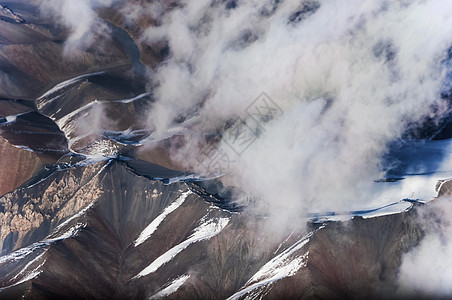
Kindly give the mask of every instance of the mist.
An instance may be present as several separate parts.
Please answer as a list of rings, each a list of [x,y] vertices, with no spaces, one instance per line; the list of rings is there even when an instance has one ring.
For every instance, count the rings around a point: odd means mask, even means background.
[[[159,1],[147,4],[124,5],[121,11],[126,21],[131,24],[144,16],[154,19],[156,25],[143,30],[140,42],[152,46],[158,43],[168,45],[169,53],[163,62],[149,74],[149,89],[156,101],[148,110],[148,126],[153,132],[144,148],[145,152],[161,140],[174,135],[182,136],[184,143],[177,142],[171,149],[171,158],[180,165],[206,176],[221,176],[224,184],[238,186],[256,201],[254,208],[260,213],[299,218],[307,212],[342,211],[372,207],[381,204],[372,187],[374,181],[383,178],[387,168],[383,159],[390,144],[398,141],[407,130],[427,119],[440,119],[450,105],[440,95],[447,85],[448,66],[445,62],[452,42],[452,25],[448,24],[452,4],[446,1],[347,1],[340,3],[329,1],[203,1]],[[97,9],[113,5],[113,0],[56,1],[41,0],[41,10],[57,19],[70,33],[65,46],[65,52],[90,47],[99,35],[109,34],[97,13]]]
[[[108,7],[113,4],[116,0],[80,0],[76,1],[66,0],[38,0],[41,13],[46,16],[55,18],[57,22],[69,30],[69,34],[65,42],[64,52],[66,57],[70,57],[76,55],[78,50],[85,50],[94,44],[97,38],[109,35],[110,31],[104,22],[99,18],[96,10],[103,7]]]
[[[154,131],[154,141],[167,137],[181,121],[190,122],[190,129],[183,134],[187,143],[182,147],[174,147],[172,158],[203,174],[215,173],[219,164],[225,183],[238,186],[258,200],[257,211],[278,216],[279,220],[303,215],[306,211],[330,211],[372,206],[377,199],[370,198],[369,189],[374,180],[384,177],[385,168],[382,159],[390,143],[399,140],[411,124],[419,124],[427,118],[440,118],[448,104],[440,97],[447,70],[443,62],[452,43],[452,26],[448,20],[452,4],[446,1],[347,1],[339,3],[332,1],[282,1],[234,1],[225,3],[216,1],[181,1],[179,5],[161,17],[160,26],[148,28],[143,35],[143,41],[151,45],[158,42],[166,42],[170,50],[168,57],[158,68],[152,79],[153,89],[157,102],[149,111],[149,125]],[[257,104],[263,92],[280,112],[263,122],[256,121],[249,112],[249,107]],[[239,123],[244,124],[248,137],[236,135],[232,142],[253,140],[244,151],[231,148],[231,135],[227,133]],[[218,134],[222,140],[207,138]]]
[[[452,205],[450,197],[446,197],[438,200],[433,203],[429,203],[429,207],[419,210],[419,219],[425,232],[425,236],[421,243],[404,256],[400,270],[399,277],[399,293],[405,296],[409,296],[429,298],[450,298],[452,294],[452,288],[450,283],[452,282],[452,273],[449,268],[452,262],[452,242],[450,239],[452,232],[452,225],[449,220],[452,213]]]

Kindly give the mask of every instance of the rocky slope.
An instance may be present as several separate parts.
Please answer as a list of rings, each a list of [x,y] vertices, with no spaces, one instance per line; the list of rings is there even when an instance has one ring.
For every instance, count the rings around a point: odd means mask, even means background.
[[[3,138],[0,137],[0,157],[3,157],[0,161],[0,194],[2,195],[18,187],[33,175],[39,168],[41,164],[39,157],[35,153],[22,149],[16,148]]]
[[[64,42],[66,34],[64,29],[48,25],[53,24],[53,20],[42,18],[36,1],[9,1],[1,4],[0,11],[9,16],[0,17],[0,39],[1,43],[0,52],[0,96],[16,99],[20,98],[30,100],[38,96],[50,84],[91,71],[127,65],[131,61],[125,54],[120,43],[113,41],[105,41],[105,48],[92,48],[85,51],[80,51],[76,57],[70,58],[63,56]]]
[[[98,45],[78,51],[77,55],[68,56],[64,54],[64,41],[67,36],[67,29],[56,25],[53,19],[40,13],[38,1],[13,0],[0,2],[0,145],[2,156],[1,163],[0,196],[22,184],[47,164],[52,164],[69,152],[68,141],[65,134],[49,116],[55,118],[56,111],[64,116],[96,100],[114,100],[131,98],[144,92],[144,82],[142,76],[128,71],[136,65],[130,44],[134,42],[127,38],[127,34],[117,29],[116,37],[101,39]],[[75,93],[67,92],[64,98],[50,106],[46,106],[41,113],[39,109],[43,94],[57,84],[89,73],[99,73],[87,82],[80,80]],[[77,150],[82,150],[93,143],[96,138],[100,138],[98,131],[88,135],[85,130],[79,130],[78,135],[87,135],[78,144]],[[122,112],[117,113],[121,107],[106,111],[113,120]],[[121,129],[128,129],[127,123],[122,122],[118,125]],[[83,120],[84,124],[91,120]],[[68,133],[69,138],[74,137]]]
[[[321,298],[381,298],[393,294],[397,288],[395,279],[402,255],[419,242],[423,235],[422,227],[417,223],[415,208],[403,213],[367,219],[356,217],[351,221],[305,224],[306,219],[295,220],[298,229],[291,232],[272,236],[262,234],[265,218],[233,210],[223,201],[208,193],[195,183],[176,182],[167,184],[141,176],[123,162],[111,160],[87,166],[72,167],[41,175],[25,186],[0,198],[2,230],[2,255],[0,259],[1,297],[7,299],[21,296],[31,299],[49,298],[86,299],[141,299],[151,297],[218,299],[272,298]]]

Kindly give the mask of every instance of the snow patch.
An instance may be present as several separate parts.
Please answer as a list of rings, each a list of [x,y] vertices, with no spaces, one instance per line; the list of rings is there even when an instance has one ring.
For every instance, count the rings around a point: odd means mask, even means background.
[[[190,127],[198,122],[199,122],[199,114],[195,114],[190,117],[188,117],[185,121],[170,128],[169,128],[164,132],[154,132],[151,134],[146,138],[142,140],[143,144],[145,143],[149,143],[161,141],[169,138],[175,135],[182,135],[189,130]]]
[[[47,251],[44,251],[44,252],[40,254],[35,258],[26,264],[24,268],[11,279],[10,281],[13,281],[19,277],[20,275],[25,274],[25,272],[30,266],[41,258]],[[44,260],[35,270],[39,269],[45,262],[45,260]]]
[[[96,100],[93,101],[75,110],[61,118],[55,121],[59,127],[63,129],[69,121],[82,111],[86,110],[92,106],[100,104],[100,102]],[[70,133],[73,131],[72,130],[68,132]]]
[[[134,241],[134,245],[135,247],[141,244],[149,238],[168,215],[178,208],[183,204],[186,199],[188,195],[193,193],[189,190],[180,195],[174,202],[165,208],[163,212],[152,221],[140,234],[138,238]]]
[[[17,118],[17,115],[13,115],[11,116],[7,116],[5,117],[6,121],[6,124],[9,123],[15,122]]]
[[[229,222],[231,220],[228,218],[216,218],[204,222],[194,230],[193,234],[186,240],[170,249],[155,260],[147,267],[134,277],[133,276],[132,280],[145,276],[154,272],[172,259],[178,254],[185,249],[190,245],[194,243],[212,238],[223,230]]]
[[[111,158],[112,157],[108,157],[100,153],[96,153],[98,154],[90,155],[84,155],[86,158],[83,160],[74,164],[74,167],[84,167],[88,166],[104,161],[110,160]]]
[[[309,253],[309,251],[299,256],[293,258],[293,254],[304,247],[309,241],[315,232],[325,227],[325,225],[316,230],[309,233],[290,247],[264,265],[239,291],[227,299],[230,300],[237,299],[254,291],[258,294],[254,295],[258,297],[260,293],[255,290],[265,289],[265,287],[283,278],[292,276],[296,274],[300,268],[306,266]]]
[[[143,98],[152,94],[148,92],[145,93],[143,93],[135,97],[129,99],[117,100],[108,101],[111,102],[128,103],[130,103]]]
[[[34,152],[34,150],[26,146],[22,145],[12,145],[16,148],[23,149],[30,152]]]
[[[127,104],[143,98],[146,96],[150,95],[150,93],[143,93],[133,98],[120,100],[108,100],[110,101],[102,100],[95,100],[89,103],[78,108],[58,119],[52,117],[57,124],[66,134],[68,137],[75,129],[74,123],[76,116],[80,114],[97,105],[101,105],[111,103],[122,103]],[[70,141],[70,145],[71,145],[78,140]]]
[[[53,234],[57,233],[60,229],[67,225],[68,223],[84,214],[94,205],[94,201],[93,201],[90,203],[78,212],[60,224],[53,230],[52,234]]]
[[[412,208],[414,202],[421,203],[425,203],[425,202],[418,200],[405,199],[398,202],[391,203],[380,207],[354,211],[336,212],[312,213],[307,214],[309,220],[316,223],[321,223],[329,221],[336,221],[334,222],[351,220],[353,217],[357,216],[365,218],[371,218],[401,213],[407,211]]]
[[[54,238],[51,238],[44,241],[45,242],[49,244],[53,243],[57,241],[64,240],[68,238],[74,237],[80,230],[80,229],[85,227],[86,225],[81,223],[77,223],[74,227],[69,228],[67,231],[60,235]]]
[[[32,253],[36,250],[41,248],[48,245],[47,244],[47,243],[40,241],[42,242],[37,242],[32,244],[32,245],[19,249],[13,252],[6,255],[0,257],[0,264],[1,264],[7,261],[17,261],[22,259],[26,257]]]
[[[39,270],[43,265],[45,262],[44,260],[44,262],[40,264],[37,268],[32,271],[26,276],[19,281],[9,286],[5,286],[7,287],[0,288],[0,292],[4,290],[21,284],[25,282],[33,279],[37,277],[41,272],[42,274],[42,270]]]
[[[172,294],[178,290],[190,277],[190,275],[184,275],[179,277],[172,281],[169,285],[159,292],[150,297],[149,300],[160,299],[168,296]]]
[[[35,251],[46,247],[50,245],[55,242],[63,240],[75,236],[84,225],[79,223],[62,234],[54,238],[50,238],[43,241],[33,243],[32,245],[19,249],[13,252],[6,255],[0,257],[0,264],[1,264],[7,261],[17,261],[22,259],[33,253]]]
[[[5,120],[1,122],[0,125],[4,125],[9,124],[15,122],[16,122],[17,117],[30,113],[32,111],[28,111],[17,114],[6,116],[5,116],[1,118]]]
[[[63,89],[88,77],[93,76],[104,74],[106,72],[101,72],[91,73],[78,76],[62,82],[56,85],[45,93],[39,97],[37,98],[38,102],[38,109],[40,109],[49,103],[50,103],[57,98],[52,99],[52,101],[50,101],[43,103],[39,103],[41,99],[42,100]]]

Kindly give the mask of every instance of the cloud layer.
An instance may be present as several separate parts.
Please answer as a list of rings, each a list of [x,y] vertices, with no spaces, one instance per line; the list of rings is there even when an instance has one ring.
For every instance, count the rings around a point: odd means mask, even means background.
[[[239,156],[233,157],[226,180],[253,194],[266,212],[282,212],[296,216],[308,211],[346,210],[371,205],[373,200],[366,194],[373,181],[383,176],[382,158],[389,144],[399,139],[409,126],[441,113],[447,105],[440,97],[446,72],[443,62],[452,43],[451,3],[444,1],[347,1],[339,3],[332,1],[306,2],[282,1],[226,1],[181,1],[179,6],[167,12],[161,19],[160,26],[147,28],[142,38],[148,43],[167,42],[170,55],[157,71],[153,80],[157,103],[150,109],[149,124],[156,130],[155,138],[164,137],[183,119],[198,120],[185,132],[186,144],[174,150],[174,157],[200,171],[205,171],[198,161],[206,160],[204,135],[222,132],[239,117],[249,124],[253,122],[245,110],[264,91],[284,111],[283,115],[268,122],[255,141]],[[228,141],[223,140],[218,149],[228,152]]]
[[[309,211],[351,210],[379,204],[370,191],[374,180],[384,176],[383,156],[387,153],[389,145],[399,139],[409,127],[420,123],[427,118],[440,118],[450,105],[439,96],[446,86],[448,66],[445,62],[452,42],[452,25],[449,21],[452,4],[446,1],[367,1],[347,0],[340,4],[333,1],[199,1],[161,1],[123,5],[122,12],[127,22],[132,23],[146,15],[158,24],[144,30],[140,41],[150,46],[168,44],[168,56],[151,75],[150,86],[156,101],[149,109],[148,125],[154,133],[149,144],[175,134],[183,136],[172,150],[173,159],[194,170],[208,175],[217,171],[228,174],[222,179],[228,184],[237,185],[258,200],[258,209],[278,215],[283,212],[297,217]],[[58,19],[70,32],[65,51],[89,47],[107,29],[97,14],[98,9],[112,5],[115,0],[94,0],[70,1],[40,0],[42,11]],[[263,111],[268,103],[277,109],[277,114],[257,119],[249,111]],[[264,92],[268,100],[259,98]]]

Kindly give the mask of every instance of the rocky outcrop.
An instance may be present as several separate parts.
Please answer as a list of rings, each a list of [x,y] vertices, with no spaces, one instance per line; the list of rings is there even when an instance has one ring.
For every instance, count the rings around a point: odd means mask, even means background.
[[[66,219],[96,200],[102,192],[97,186],[99,179],[97,173],[103,167],[104,163],[99,164],[83,169],[70,169],[64,172],[55,171],[49,175],[46,171],[40,173],[31,180],[23,187],[7,194],[0,198],[0,245],[1,253],[4,254],[16,249],[27,246],[38,240],[45,238],[53,229]]]

